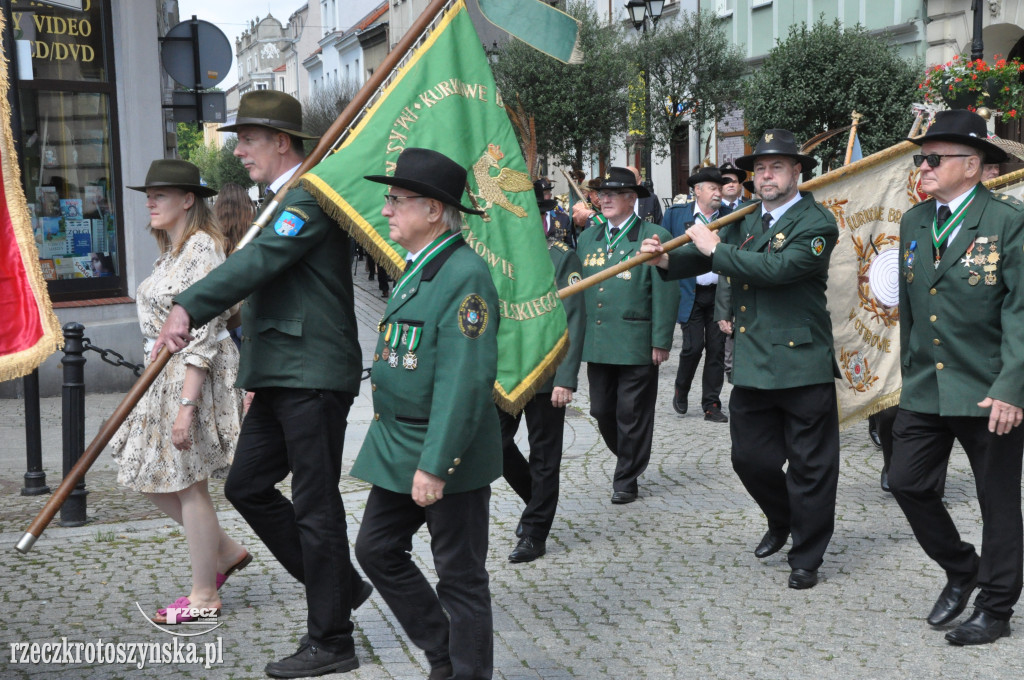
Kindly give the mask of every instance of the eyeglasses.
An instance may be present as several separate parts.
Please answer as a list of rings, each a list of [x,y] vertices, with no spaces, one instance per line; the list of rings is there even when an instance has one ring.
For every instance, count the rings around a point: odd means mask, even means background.
[[[920,167],[925,160],[928,164],[932,169],[939,167],[941,159],[953,157],[970,157],[970,154],[933,154],[922,155],[918,154],[913,155],[913,162],[915,167]]]
[[[602,190],[597,192],[598,199],[602,199],[611,198],[618,196],[624,196],[631,192],[625,191],[616,191]]]
[[[399,196],[388,193],[385,193],[384,196],[386,204],[389,208],[396,208],[402,200],[417,198],[428,198],[425,196],[419,195],[403,196]]]

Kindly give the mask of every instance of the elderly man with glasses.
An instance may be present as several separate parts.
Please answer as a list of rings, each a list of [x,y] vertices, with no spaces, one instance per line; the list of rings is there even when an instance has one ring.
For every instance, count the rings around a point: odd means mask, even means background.
[[[988,140],[985,120],[973,112],[957,110],[939,112],[925,136],[908,140],[921,145],[921,154],[913,158],[920,171],[920,188],[932,197],[906,212],[901,222],[900,319],[903,388],[893,428],[893,453],[888,483],[924,551],[945,571],[947,582],[926,621],[934,627],[946,626],[963,612],[975,588],[979,588],[972,616],[944,636],[953,645],[987,644],[1010,634],[1009,620],[1023,588],[1024,544],[1021,504],[1021,478],[1024,431],[1021,427],[1024,396],[1024,207],[1019,200],[989,192],[981,182],[984,164],[1004,162],[1007,154]],[[961,443],[973,470],[982,520],[982,552],[963,540],[943,503],[941,490],[954,439]]]
[[[585,290],[587,324],[582,359],[587,362],[592,416],[596,419],[605,444],[617,457],[611,501],[614,505],[632,503],[638,498],[638,479],[647,467],[651,452],[659,365],[669,357],[680,294],[678,284],[660,280],[648,267],[635,267]],[[659,226],[642,220],[633,211],[637,198],[651,195],[628,168],[612,167],[598,185],[598,197],[605,222],[586,229],[581,235],[577,251],[583,262],[583,276],[589,276],[635,256],[643,240],[653,235],[668,239],[669,233]]]

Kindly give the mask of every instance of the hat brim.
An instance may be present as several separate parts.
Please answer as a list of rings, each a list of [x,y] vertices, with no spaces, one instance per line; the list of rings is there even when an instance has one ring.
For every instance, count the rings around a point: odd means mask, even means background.
[[[249,126],[255,126],[264,127],[293,136],[303,139],[318,139],[318,136],[273,124],[274,122],[267,119],[249,118],[240,118],[233,124],[217,128],[218,132],[237,132],[240,127]]]
[[[395,186],[416,192],[426,197],[434,199],[457,208],[462,212],[475,215],[484,215],[484,211],[471,208],[462,205],[460,200],[430,185],[416,180],[392,177],[384,175],[364,176],[364,179],[386,185]]]
[[[736,182],[741,183],[747,179],[748,172],[742,170],[737,168],[725,171],[720,171],[723,177],[734,177]],[[730,182],[728,179],[726,183]]]
[[[719,186],[723,186],[729,183],[729,180],[723,179],[725,178],[717,179],[703,178],[693,181],[695,176],[691,176],[687,178],[687,184],[690,188],[694,188],[697,184],[707,182],[718,184]]]
[[[557,200],[552,198],[553,199],[543,199],[537,201],[538,209],[542,212],[547,212],[553,210],[557,207]]]
[[[803,172],[809,171],[817,166],[818,162],[814,157],[805,155],[781,152],[768,151],[760,153],[735,158],[734,164],[741,169],[749,172],[753,172],[755,162],[757,158],[772,156],[783,156],[791,158],[800,163]]]
[[[944,141],[966,145],[984,152],[983,163],[1003,163],[1009,160],[1009,156],[1005,150],[986,139],[951,132],[947,133],[926,134],[922,136],[905,139],[919,146],[926,142],[937,141]]]
[[[651,193],[647,188],[640,185],[630,184],[626,184],[618,182],[603,181],[595,190],[600,191],[605,189],[624,190],[629,190],[635,192],[639,198],[645,198],[650,197]]]
[[[219,192],[211,187],[199,185],[189,185],[176,183],[154,182],[147,185],[141,186],[127,186],[126,188],[140,192],[144,192],[148,189],[156,187],[166,187],[177,188],[187,192],[195,193],[198,196],[206,198],[216,195]]]

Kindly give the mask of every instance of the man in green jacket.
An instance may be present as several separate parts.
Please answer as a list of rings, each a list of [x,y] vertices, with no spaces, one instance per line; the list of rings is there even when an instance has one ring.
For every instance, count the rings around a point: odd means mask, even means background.
[[[693,242],[651,261],[668,272],[665,278],[676,279],[711,271],[730,278],[734,340],[733,392],[730,401],[733,468],[767,518],[768,530],[754,552],[759,559],[780,551],[791,533],[794,542],[787,558],[791,569],[788,586],[795,589],[812,588],[834,529],[839,460],[838,408],[833,378],[839,376],[834,357],[832,330],[826,300],[829,259],[839,234],[833,214],[797,188],[801,173],[817,164],[813,158],[802,154],[791,132],[772,128],[763,134],[752,154],[736,159],[736,165],[751,172],[762,204],[743,220],[725,226],[718,236],[699,223],[686,230]],[[659,241],[655,238],[644,242],[643,252],[664,253]]]
[[[189,329],[198,327],[243,299],[241,360],[237,385],[255,394],[244,421],[225,489],[228,498],[288,572],[306,586],[307,632],[295,654],[267,665],[266,672],[275,677],[303,677],[358,668],[349,613],[369,596],[372,588],[359,577],[351,563],[346,528],[346,516],[338,487],[348,411],[359,388],[361,365],[353,303],[350,239],[304,189],[290,188],[281,206],[276,206],[272,224],[218,268],[178,296],[152,352],[164,345],[176,352],[190,341]],[[220,129],[238,133],[236,152],[252,179],[275,193],[296,171],[304,158],[301,107],[296,99],[273,90],[248,93],[241,100],[236,124]],[[275,486],[291,473],[292,498],[288,500]]]
[[[591,409],[605,443],[617,458],[611,500],[613,504],[633,503],[638,497],[638,479],[650,462],[659,365],[668,358],[680,299],[679,285],[662,280],[646,267],[638,267],[624,272],[584,291],[587,321],[582,360],[587,362]],[[669,233],[658,225],[640,219],[633,210],[639,197],[648,197],[651,193],[639,183],[629,168],[612,167],[598,185],[598,195],[603,216],[601,223],[587,228],[580,236],[577,251],[583,263],[583,277],[588,276],[635,256],[643,239],[656,234],[666,239]]]
[[[980,587],[971,616],[944,637],[955,645],[987,644],[1010,634],[1009,620],[1021,593],[1024,568],[1024,528],[1021,511],[1021,477],[1024,431],[1021,427],[1024,396],[1024,207],[1019,200],[989,192],[981,183],[983,164],[1006,161],[1006,153],[987,140],[986,121],[973,112],[955,110],[939,112],[924,137],[909,140],[922,146],[913,160],[920,169],[920,188],[933,197],[905,212],[901,224],[900,330],[903,387],[893,429],[893,450],[888,483],[924,551],[946,572],[947,582],[926,621],[935,627],[950,623],[964,610],[975,587]],[[983,525],[981,557],[972,545],[962,540],[942,500],[942,487],[954,438],[961,443],[973,470]]]
[[[424,650],[431,667],[430,680],[492,678],[493,668],[493,622],[486,566],[490,485],[501,473],[501,434],[492,396],[497,370],[498,296],[486,263],[464,242],[461,213],[483,214],[460,203],[466,183],[466,169],[436,151],[409,147],[399,155],[393,176],[375,175],[366,179],[390,185],[382,215],[388,219],[390,238],[408,251],[406,271],[396,282],[380,325],[372,372],[374,417],[351,474],[372,484],[356,544],[357,559],[415,645]],[[435,592],[411,557],[412,536],[426,523],[438,581]]]
[[[503,458],[503,477],[526,504],[516,531],[518,543],[507,559],[514,563],[530,562],[546,554],[546,540],[552,525],[558,504],[560,465],[562,457],[565,411],[576,390],[586,326],[586,312],[583,296],[575,294],[562,301],[567,315],[569,348],[553,377],[540,387],[521,413],[513,416],[498,408],[502,436]],[[557,230],[547,232],[549,253],[554,266],[556,286],[560,289],[581,281],[581,263],[577,254],[563,240]],[[514,441],[524,412],[528,428],[529,460],[525,458]],[[542,216],[554,209],[555,200],[544,196],[544,187],[535,185],[536,197]]]

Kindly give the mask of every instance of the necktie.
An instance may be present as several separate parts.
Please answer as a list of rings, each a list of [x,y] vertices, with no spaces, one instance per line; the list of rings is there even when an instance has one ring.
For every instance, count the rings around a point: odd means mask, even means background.
[[[938,226],[941,229],[949,219],[951,215],[951,211],[948,205],[943,205],[938,208],[937,217]],[[938,257],[941,258],[945,251],[951,237],[952,239],[952,234],[951,233],[942,244],[938,247]]]
[[[770,225],[773,219],[771,214],[766,212],[762,217],[762,227],[763,233],[767,233],[770,229]]]
[[[412,258],[408,258],[410,259],[407,259],[405,265],[405,269],[402,271],[409,271],[409,270],[413,265],[414,261]]]
[[[620,228],[616,227],[612,227],[610,230],[611,237],[613,238],[617,235],[620,230]]]

